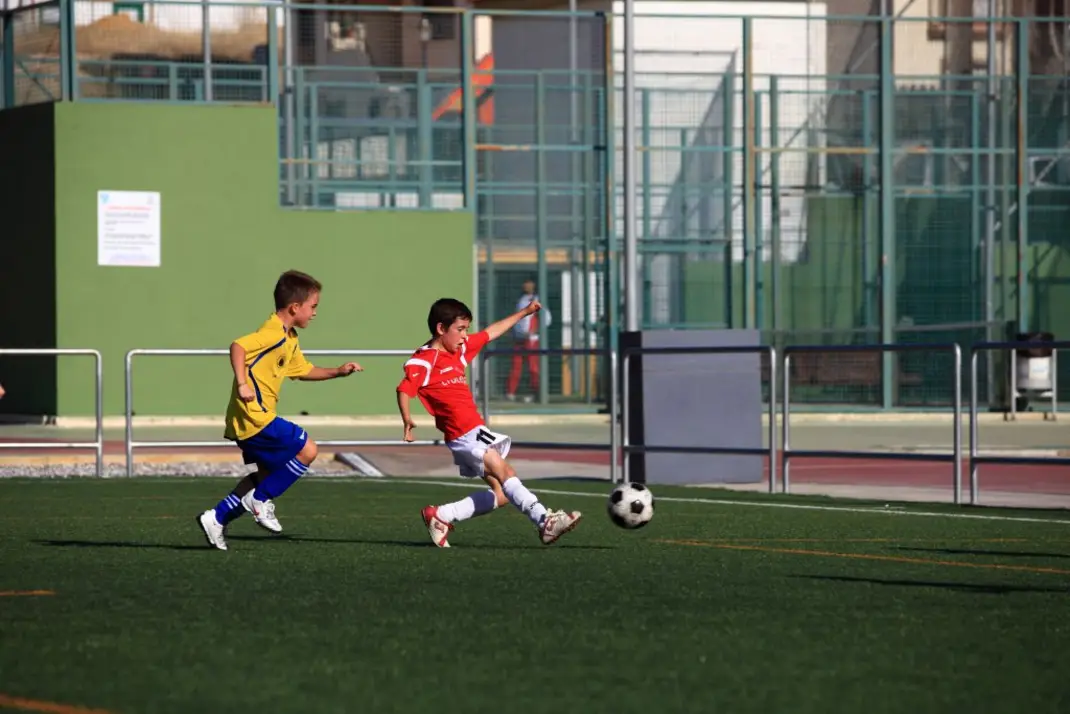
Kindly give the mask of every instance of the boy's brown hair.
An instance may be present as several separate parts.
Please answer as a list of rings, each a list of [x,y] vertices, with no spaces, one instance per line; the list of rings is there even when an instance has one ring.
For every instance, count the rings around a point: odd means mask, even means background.
[[[311,295],[322,291],[321,283],[308,274],[294,270],[290,270],[283,273],[279,278],[274,289],[274,300],[276,310],[281,310],[294,303],[304,303]]]

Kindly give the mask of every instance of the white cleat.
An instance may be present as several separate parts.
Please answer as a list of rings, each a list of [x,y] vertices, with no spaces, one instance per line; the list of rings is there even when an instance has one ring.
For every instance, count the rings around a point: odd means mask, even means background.
[[[225,527],[218,522],[214,509],[209,509],[200,515],[197,520],[209,544],[220,550],[227,551],[228,547],[224,537]]]
[[[255,489],[249,491],[241,500],[242,505],[252,516],[256,524],[273,533],[281,533],[283,529],[281,525],[275,516],[275,505],[270,499],[266,501],[260,501],[255,498]]]
[[[438,518],[437,513],[437,508],[434,506],[428,506],[422,509],[421,515],[429,534],[431,541],[436,547],[443,548],[449,548],[448,538],[449,534],[453,529],[452,525]]]
[[[563,511],[549,511],[546,516],[540,528],[540,536],[543,543],[547,545],[553,544],[563,535],[574,529],[583,516],[579,511],[575,511],[567,513]]]

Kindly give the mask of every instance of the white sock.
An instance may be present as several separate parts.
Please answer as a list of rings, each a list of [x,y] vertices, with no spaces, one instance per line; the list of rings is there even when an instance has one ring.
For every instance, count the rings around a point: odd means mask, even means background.
[[[496,508],[496,498],[492,489],[473,493],[459,501],[438,506],[438,517],[448,523],[462,521],[488,513]]]
[[[512,504],[529,518],[536,526],[540,526],[548,510],[541,504],[536,496],[522,484],[519,478],[514,477],[507,480],[503,485],[503,491]]]

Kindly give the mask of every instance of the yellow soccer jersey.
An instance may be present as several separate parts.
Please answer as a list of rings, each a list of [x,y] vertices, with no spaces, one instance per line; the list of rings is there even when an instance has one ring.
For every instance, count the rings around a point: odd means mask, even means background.
[[[256,332],[234,340],[246,350],[246,381],[257,396],[254,401],[246,403],[239,398],[237,380],[234,381],[226,415],[225,438],[232,440],[245,440],[257,434],[276,417],[276,409],[283,380],[288,377],[292,379],[307,375],[314,366],[305,358],[299,346],[296,330],[286,330],[278,315],[272,314]]]

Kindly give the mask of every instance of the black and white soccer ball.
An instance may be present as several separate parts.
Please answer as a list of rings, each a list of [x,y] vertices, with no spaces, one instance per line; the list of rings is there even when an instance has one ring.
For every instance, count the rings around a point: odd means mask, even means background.
[[[618,486],[611,492],[607,505],[607,512],[612,522],[619,527],[626,529],[635,529],[643,527],[650,522],[654,514],[654,497],[650,489],[640,483],[626,483]]]

